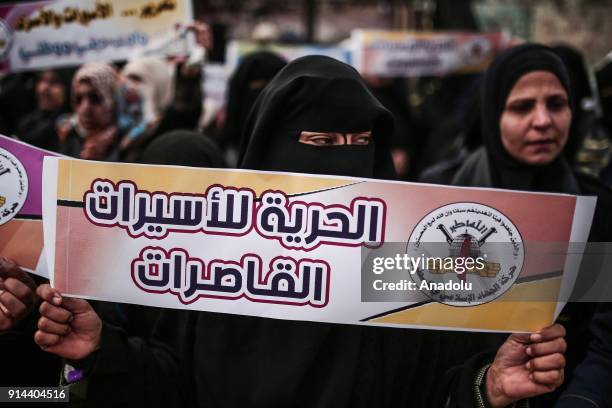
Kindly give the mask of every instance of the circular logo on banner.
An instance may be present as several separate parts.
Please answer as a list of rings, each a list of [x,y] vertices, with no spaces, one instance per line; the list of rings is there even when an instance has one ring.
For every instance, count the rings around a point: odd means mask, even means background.
[[[28,193],[28,178],[25,168],[22,164],[12,153],[0,148],[0,226],[10,220],[20,211],[24,204]]]
[[[431,212],[421,219],[412,232],[408,241],[407,250],[408,255],[419,260],[418,264],[411,276],[419,290],[435,301],[454,306],[473,306],[486,303],[500,296],[509,289],[519,276],[524,263],[524,247],[520,233],[511,220],[496,209],[482,204],[463,202],[446,205]]]
[[[5,21],[0,18],[0,62],[7,58],[13,44],[13,36]]]
[[[459,53],[464,63],[469,64],[478,64],[484,61],[486,57],[490,56],[492,49],[492,45],[487,38],[475,38],[464,43],[460,45],[459,49]]]

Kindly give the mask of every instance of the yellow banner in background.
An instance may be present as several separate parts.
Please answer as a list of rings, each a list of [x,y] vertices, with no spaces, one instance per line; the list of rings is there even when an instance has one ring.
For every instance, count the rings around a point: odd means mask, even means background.
[[[368,30],[353,30],[351,38],[354,49],[353,56],[353,64],[361,74],[385,77],[430,76],[440,76],[450,74],[474,73],[484,71],[495,55],[509,45],[510,37],[502,33],[436,32],[419,32]]]

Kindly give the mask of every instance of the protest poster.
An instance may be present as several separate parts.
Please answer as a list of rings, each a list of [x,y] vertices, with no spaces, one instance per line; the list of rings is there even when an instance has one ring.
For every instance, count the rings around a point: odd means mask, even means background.
[[[26,2],[0,6],[0,72],[5,72],[82,64],[91,61],[110,61],[128,59],[152,48],[167,48],[178,39],[177,24],[184,26],[192,20],[191,2],[185,0],[52,0],[50,1]],[[175,46],[177,52],[181,51]]]
[[[362,74],[386,77],[429,76],[440,76],[450,74],[474,73],[484,71],[495,55],[506,47],[510,41],[510,37],[502,33],[435,32],[384,31],[379,30],[355,30],[350,34],[353,46],[353,65]]]
[[[231,73],[239,63],[242,57],[250,53],[258,51],[270,51],[278,54],[289,61],[308,55],[324,55],[346,63],[351,65],[352,55],[350,48],[342,44],[330,45],[300,44],[290,44],[268,43],[263,45],[255,42],[234,40],[228,44],[227,51],[226,64]]]
[[[42,199],[42,173],[43,157],[48,156],[56,156],[56,154],[48,151],[42,150],[8,137],[0,135],[0,256],[12,259],[23,268],[31,272],[36,270],[43,246]]]
[[[586,242],[596,198],[567,195],[453,187],[341,177],[267,172],[92,162],[73,159],[47,158],[44,169],[44,197],[45,247],[52,285],[66,295],[99,300],[297,320],[426,328],[505,331],[535,331],[550,324],[561,309],[564,293],[571,291],[577,259],[555,251],[556,256],[537,257],[532,243]],[[426,241],[441,246],[439,254],[424,249]],[[401,253],[384,252],[385,245],[399,244]],[[410,258],[411,270],[396,263],[398,257]],[[554,213],[554,222],[541,222]],[[401,292],[401,302],[394,296]]]

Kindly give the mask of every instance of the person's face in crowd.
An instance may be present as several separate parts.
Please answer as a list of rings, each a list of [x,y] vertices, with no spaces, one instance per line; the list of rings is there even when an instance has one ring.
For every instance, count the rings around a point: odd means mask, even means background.
[[[146,86],[146,82],[143,77],[134,73],[130,73],[123,76],[125,85],[130,89],[134,90],[142,95],[145,90]]]
[[[371,131],[356,133],[317,132],[302,131],[299,138],[300,143],[318,146],[358,145],[368,145],[372,140],[372,133]]]
[[[551,163],[561,152],[567,140],[572,117],[567,94],[557,77],[548,71],[535,71],[524,75],[516,82],[507,99],[505,107],[500,120],[500,130],[502,143],[507,152],[518,161],[531,165],[543,165]]]
[[[39,109],[45,111],[49,111],[51,112],[60,110],[63,106],[66,100],[66,91],[65,87],[58,79],[53,71],[44,71],[39,76],[36,85],[36,93]]]
[[[79,122],[84,129],[88,131],[102,130],[108,127],[112,122],[112,110],[105,105],[102,95],[93,88],[89,82],[85,81],[78,82],[73,90],[74,96],[74,103]]]

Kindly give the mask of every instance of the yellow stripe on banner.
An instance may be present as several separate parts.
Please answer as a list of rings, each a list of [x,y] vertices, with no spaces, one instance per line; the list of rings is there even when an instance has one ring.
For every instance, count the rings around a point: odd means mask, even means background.
[[[57,177],[57,199],[65,199],[69,196],[68,192],[70,187],[69,171],[70,172],[69,162],[62,160],[58,160]]]
[[[400,324],[423,325],[441,327],[460,327],[478,329],[508,331],[536,331],[549,325],[553,319],[556,303],[548,301],[523,301],[519,299],[552,299],[555,293],[559,293],[561,278],[554,278],[514,285],[506,294],[496,301],[474,307],[463,307],[451,306],[438,303],[431,303],[418,307],[401,311],[371,320],[369,322]],[[434,326],[426,322],[437,322]]]
[[[197,193],[203,194],[210,185],[218,184],[236,187],[248,186],[259,196],[262,192],[270,189],[281,190],[288,194],[292,194],[317,191],[351,184],[356,181],[349,179],[328,179],[310,176],[304,176],[299,178],[273,174],[259,173],[234,172],[225,170],[186,168],[176,168],[156,166],[146,166],[85,161],[76,161],[60,160],[58,168],[58,200],[81,201],[85,192],[90,189],[92,182],[97,178],[104,178],[116,182],[123,180],[130,180],[136,183],[139,190],[189,193],[193,194]],[[67,190],[72,171],[72,192]],[[68,167],[72,162],[72,168]]]

